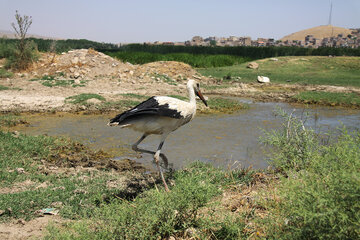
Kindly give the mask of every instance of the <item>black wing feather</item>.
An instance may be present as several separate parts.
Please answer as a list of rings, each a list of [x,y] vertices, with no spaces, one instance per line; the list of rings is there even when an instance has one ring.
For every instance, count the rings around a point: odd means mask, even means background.
[[[168,104],[165,104],[161,105],[156,101],[155,97],[152,97],[147,100],[139,104],[131,109],[124,112],[116,116],[112,119],[111,118],[110,123],[118,123],[120,124],[126,120],[134,119],[135,118],[141,115],[151,115],[164,116],[174,118],[183,118],[179,112],[175,110],[169,108]]]

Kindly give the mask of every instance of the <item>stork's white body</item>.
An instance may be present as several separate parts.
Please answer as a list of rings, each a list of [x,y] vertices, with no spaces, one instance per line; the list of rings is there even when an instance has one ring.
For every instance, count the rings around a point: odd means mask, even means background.
[[[143,135],[133,146],[133,150],[138,150],[137,146],[142,141],[150,134],[154,134],[161,135],[161,141],[157,152],[155,153],[154,158],[157,164],[165,186],[166,191],[168,189],[160,168],[158,164],[158,160],[162,146],[168,134],[174,131],[194,118],[196,113],[196,102],[195,95],[196,93],[207,106],[207,104],[199,89],[199,85],[193,80],[189,80],[187,84],[187,88],[189,96],[189,102],[183,101],[175,98],[164,96],[160,96],[152,97],[129,110],[116,116],[115,118],[111,119],[108,125],[113,126],[117,125],[121,127],[127,127],[143,133]]]

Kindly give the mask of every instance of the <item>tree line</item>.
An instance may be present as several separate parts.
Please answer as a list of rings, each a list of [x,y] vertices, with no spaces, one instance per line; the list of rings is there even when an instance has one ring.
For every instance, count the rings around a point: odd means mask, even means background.
[[[245,46],[228,47],[212,46],[183,46],[161,45],[137,44],[130,44],[128,45],[118,47],[120,48],[108,50],[112,52],[120,51],[127,52],[143,52],[164,54],[173,53],[207,54],[214,55],[230,55],[256,59],[283,56],[328,56],[330,55],[335,56],[360,56],[360,48],[352,49],[354,48],[336,48],[330,47],[310,48],[282,46],[261,47]],[[101,51],[103,49],[97,49]]]

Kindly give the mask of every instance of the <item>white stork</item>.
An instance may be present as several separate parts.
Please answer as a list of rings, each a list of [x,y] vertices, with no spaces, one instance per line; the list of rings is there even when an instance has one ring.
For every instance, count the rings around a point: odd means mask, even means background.
[[[190,79],[187,84],[187,88],[189,96],[189,102],[183,101],[175,98],[164,96],[154,96],[139,104],[133,108],[114,117],[108,124],[110,126],[120,126],[121,128],[128,127],[136,131],[142,132],[143,134],[139,140],[131,146],[134,151],[142,151],[136,146],[141,142],[149,135],[154,134],[161,135],[161,140],[156,152],[150,152],[154,154],[154,159],[156,163],[166,190],[169,191],[168,187],[165,180],[159,164],[159,158],[162,147],[167,136],[172,132],[193,119],[196,113],[196,104],[195,93],[203,102],[207,107],[207,103],[199,89],[199,84],[194,81],[195,80]]]

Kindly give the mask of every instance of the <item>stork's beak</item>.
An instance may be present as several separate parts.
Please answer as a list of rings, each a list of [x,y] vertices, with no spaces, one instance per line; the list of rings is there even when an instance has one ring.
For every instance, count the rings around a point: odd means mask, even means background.
[[[205,105],[205,106],[209,106],[208,105],[200,90],[196,91],[195,91],[197,96],[202,100]]]

